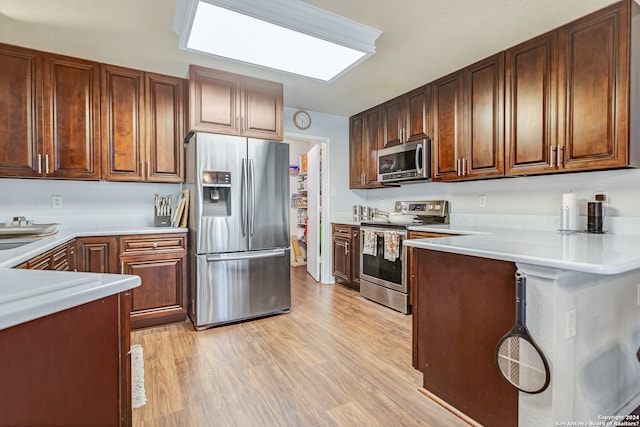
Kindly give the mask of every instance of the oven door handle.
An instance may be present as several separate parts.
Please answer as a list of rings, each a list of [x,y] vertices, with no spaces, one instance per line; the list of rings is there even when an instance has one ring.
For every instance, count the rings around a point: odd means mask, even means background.
[[[372,231],[378,233],[383,233],[388,231],[392,231],[397,233],[400,236],[406,238],[407,236],[407,231],[405,230],[389,229],[380,228],[368,227],[361,227],[360,229],[362,232],[367,231]]]

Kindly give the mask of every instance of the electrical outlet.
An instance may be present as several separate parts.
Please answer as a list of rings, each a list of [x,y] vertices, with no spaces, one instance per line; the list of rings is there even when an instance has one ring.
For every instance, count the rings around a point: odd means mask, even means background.
[[[51,208],[56,209],[61,209],[63,206],[63,197],[60,195],[52,195],[51,198]]]
[[[566,338],[570,338],[575,337],[576,333],[576,313],[575,309],[571,310],[566,313]]]
[[[483,208],[486,207],[486,196],[484,195],[479,195],[478,198],[478,206]]]

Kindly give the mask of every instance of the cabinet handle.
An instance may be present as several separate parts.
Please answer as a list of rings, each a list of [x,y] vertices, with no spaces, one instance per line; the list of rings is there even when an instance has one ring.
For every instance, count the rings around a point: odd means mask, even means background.
[[[37,173],[40,174],[42,173],[42,155],[40,154],[38,154],[37,157],[38,158],[37,163],[38,161],[37,169]]]
[[[49,173],[49,155],[47,154],[45,154],[45,174],[48,175]]]
[[[466,158],[462,158],[462,176],[466,176],[467,172],[466,171]]]
[[[562,146],[558,146],[557,149],[557,165],[558,167],[562,167],[564,163],[563,158],[564,147]]]
[[[145,164],[142,160],[140,163],[141,171],[141,178],[144,178],[145,176]]]
[[[554,148],[551,144],[549,147],[549,162],[551,167],[555,166],[554,165],[554,159],[555,155],[554,152]]]
[[[152,245],[152,246],[155,250],[158,246],[158,243],[156,242],[155,241]]]
[[[456,170],[457,176],[461,176],[460,168],[460,164],[461,160],[459,157],[456,161]]]

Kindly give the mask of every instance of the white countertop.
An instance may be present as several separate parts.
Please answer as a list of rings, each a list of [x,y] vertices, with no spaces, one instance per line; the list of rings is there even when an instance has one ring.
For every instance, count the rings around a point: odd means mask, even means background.
[[[596,274],[615,275],[640,268],[640,236],[634,235],[595,234],[577,233],[568,234],[550,231],[468,227],[459,227],[447,225],[421,226],[410,227],[410,230],[446,233],[459,235],[448,237],[405,240],[404,245],[420,248],[535,265]]]
[[[128,235],[135,234],[151,234],[182,233],[187,232],[188,228],[153,227],[110,226],[97,228],[95,227],[75,227],[71,225],[59,224],[57,233],[40,239],[26,245],[17,248],[5,250],[0,250],[0,267],[13,267],[46,251],[77,237],[98,236]],[[2,275],[0,272],[0,280],[2,280]]]
[[[106,274],[15,269],[0,269],[0,329],[4,329],[102,298],[137,287],[141,284],[140,277],[131,275]]]
[[[87,273],[13,269],[9,268],[17,265],[76,237],[142,234],[158,234],[187,232],[187,228],[151,227],[134,227],[120,226],[99,228],[87,228],[59,225],[57,233],[20,247],[7,250],[0,250],[0,329],[6,328],[121,292],[137,287],[142,283],[138,276],[130,275]]]

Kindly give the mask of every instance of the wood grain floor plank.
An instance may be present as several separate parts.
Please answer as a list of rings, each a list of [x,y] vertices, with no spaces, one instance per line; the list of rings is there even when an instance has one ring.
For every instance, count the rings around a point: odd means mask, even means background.
[[[362,298],[357,292],[343,286],[318,284],[309,277],[303,267],[292,269],[292,313],[195,332],[188,322],[132,331],[131,342],[142,344],[144,351],[147,404],[133,411],[134,427],[161,426],[248,426],[252,427],[399,426],[415,427],[465,426],[463,422],[419,392],[422,381],[421,374],[411,367],[411,318]]]

